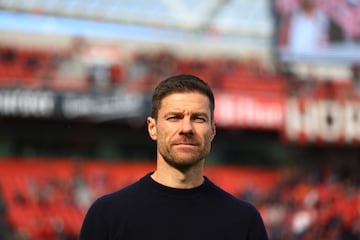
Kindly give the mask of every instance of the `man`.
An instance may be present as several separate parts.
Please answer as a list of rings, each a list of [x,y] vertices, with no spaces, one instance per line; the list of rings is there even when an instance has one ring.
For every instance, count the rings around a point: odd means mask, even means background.
[[[320,4],[320,0],[277,0],[276,3],[277,9],[282,16],[279,43],[282,48],[288,53],[300,56],[309,56],[317,53],[322,49],[327,49],[329,42],[328,36],[329,26],[329,20]]]
[[[80,240],[143,240],[147,239],[166,240],[218,240],[222,239],[231,240],[268,240],[264,225],[259,213],[251,204],[244,202],[225,192],[215,185],[207,178],[203,176],[205,158],[209,153],[216,130],[214,120],[214,99],[213,92],[205,82],[193,75],[177,75],[162,81],[156,88],[152,98],[152,115],[147,120],[149,136],[157,143],[157,166],[155,171],[148,174],[135,183],[123,189],[100,198],[91,206],[85,218],[80,235]]]

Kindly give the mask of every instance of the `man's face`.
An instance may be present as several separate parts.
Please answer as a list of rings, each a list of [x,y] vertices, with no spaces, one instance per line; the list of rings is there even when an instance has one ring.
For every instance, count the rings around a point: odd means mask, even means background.
[[[211,119],[211,113],[209,105],[209,99],[203,94],[196,92],[190,92],[188,93],[175,93],[165,97],[161,102],[161,106],[158,112],[158,116],[156,120],[150,117],[148,119],[148,130],[151,138],[157,142],[157,148],[158,160],[162,161],[178,169],[187,169],[202,161],[210,153],[211,143],[215,135],[215,124]]]
[[[300,1],[300,4],[302,8],[306,11],[311,11],[315,9],[316,7],[317,1],[315,0],[304,0]]]

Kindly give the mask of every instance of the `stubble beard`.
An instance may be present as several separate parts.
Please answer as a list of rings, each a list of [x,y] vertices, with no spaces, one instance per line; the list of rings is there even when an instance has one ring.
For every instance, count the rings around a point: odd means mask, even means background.
[[[202,162],[209,153],[210,151],[210,145],[209,145],[199,153],[195,151],[186,153],[176,153],[175,151],[171,151],[171,149],[168,149],[164,151],[159,150],[159,152],[162,157],[167,164],[176,169],[182,172],[186,172],[198,165]],[[179,156],[179,154],[185,154],[192,155],[194,156]]]

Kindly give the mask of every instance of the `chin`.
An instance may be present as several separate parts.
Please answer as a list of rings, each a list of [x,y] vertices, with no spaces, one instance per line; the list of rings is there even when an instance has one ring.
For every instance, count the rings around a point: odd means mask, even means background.
[[[174,158],[170,160],[166,160],[167,163],[173,167],[182,171],[188,170],[198,165],[201,161],[201,159],[193,158],[177,157],[179,158]]]

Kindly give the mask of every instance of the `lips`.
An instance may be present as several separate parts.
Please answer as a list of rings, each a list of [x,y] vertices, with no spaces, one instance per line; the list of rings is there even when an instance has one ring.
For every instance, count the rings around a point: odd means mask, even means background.
[[[195,148],[199,145],[195,143],[184,142],[180,142],[175,144],[172,146],[182,149],[188,149],[186,148],[191,149]]]
[[[176,145],[189,145],[194,146],[199,144],[192,142],[177,142],[173,144]]]

